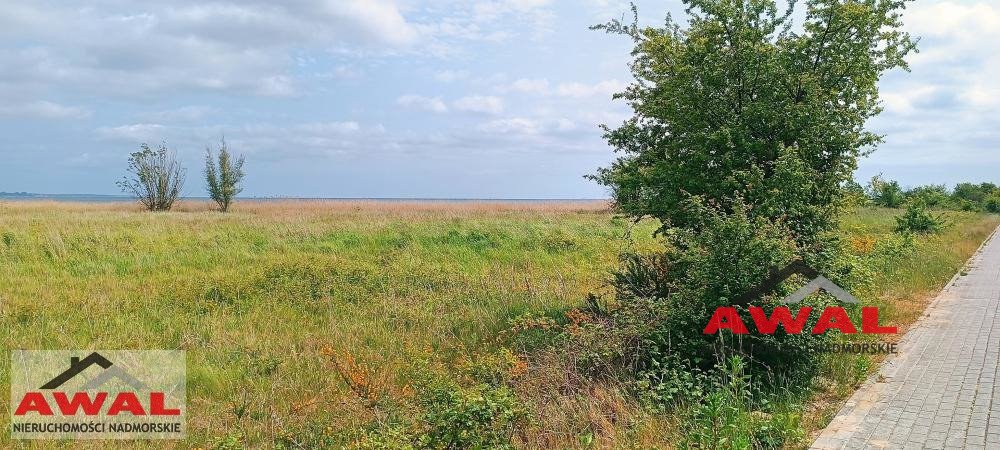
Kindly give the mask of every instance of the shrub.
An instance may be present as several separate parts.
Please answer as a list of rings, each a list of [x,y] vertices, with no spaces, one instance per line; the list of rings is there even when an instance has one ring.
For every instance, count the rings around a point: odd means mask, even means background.
[[[418,396],[417,401],[422,410],[419,420],[418,430],[414,438],[414,445],[420,448],[451,449],[488,448],[493,449],[514,448],[511,442],[515,429],[515,425],[523,414],[516,397],[510,387],[484,383],[468,388],[461,388],[455,382],[438,377],[433,377],[416,385]]]
[[[958,183],[955,188],[952,195],[954,199],[962,201],[962,200],[977,204],[982,204],[984,200],[994,192],[997,191],[997,186],[991,183],[983,183],[979,184],[969,183]]]
[[[711,336],[702,332],[716,309],[721,306],[736,306],[745,322],[750,322],[748,304],[741,302],[743,296],[769,275],[770,269],[783,266],[796,257],[806,257],[809,264],[837,281],[838,275],[832,264],[836,244],[823,244],[828,250],[813,254],[801,251],[788,229],[763,218],[751,218],[743,208],[730,216],[710,208],[703,208],[699,214],[703,217],[702,233],[674,233],[674,243],[667,253],[673,267],[667,274],[673,292],[661,302],[665,317],[647,337],[648,360],[674,354],[707,371],[719,364],[719,358],[735,354],[746,355],[753,367],[796,374],[811,368],[812,361],[808,357],[826,337],[807,334],[786,334],[781,332],[770,335],[753,333],[735,338],[727,330]],[[772,309],[785,292],[774,292],[764,297],[749,300],[756,306]]]
[[[813,363],[807,356],[827,338],[805,334],[742,335],[737,340],[727,331],[712,335],[703,334],[704,328],[718,307],[735,305],[746,322],[751,322],[746,304],[739,304],[742,296],[767,276],[771,268],[783,266],[801,253],[789,230],[760,217],[751,218],[745,206],[730,214],[696,203],[689,204],[691,217],[698,217],[700,232],[673,230],[664,237],[668,243],[666,252],[653,255],[626,255],[622,267],[614,276],[615,302],[612,307],[600,308],[595,301],[587,312],[595,316],[595,324],[572,337],[572,345],[579,347],[580,368],[600,371],[603,363],[609,368],[623,368],[654,378],[684,378],[676,373],[645,373],[659,368],[710,371],[720,363],[719,358],[742,354],[753,367],[793,374],[806,373]],[[839,281],[835,255],[836,251],[831,250],[814,256],[808,263]],[[771,308],[784,292],[777,292],[767,297],[753,300],[754,305]]]
[[[848,208],[853,208],[869,206],[872,202],[865,190],[863,186],[853,180],[849,180],[843,185],[841,197],[843,205]]]
[[[185,170],[177,160],[175,152],[171,151],[162,143],[155,151],[145,143],[140,146],[140,151],[132,153],[128,162],[128,175],[116,183],[123,191],[132,195],[149,211],[166,211],[170,209],[178,198],[183,187],[185,176]]]
[[[929,207],[945,207],[950,201],[950,195],[947,189],[944,185],[927,185],[918,187],[908,190],[905,194],[906,201],[918,201],[922,202]]]
[[[905,195],[898,182],[892,180],[886,181],[880,175],[872,178],[868,185],[867,190],[872,203],[877,206],[889,208],[898,208],[905,202]]]
[[[435,370],[428,363],[417,370],[416,379],[412,384],[413,398],[409,405],[396,405],[390,415],[393,419],[385,423],[374,423],[375,428],[363,435],[357,445],[361,448],[475,449],[513,449],[512,440],[517,427],[525,417],[524,409],[509,385],[513,366],[512,355],[505,353],[480,355],[475,362],[460,368],[460,380]]]
[[[904,214],[896,218],[896,224],[895,231],[899,233],[916,233],[920,234],[937,233],[944,227],[946,222],[942,215],[935,215],[928,212],[926,205],[919,201],[914,201],[909,204]]]
[[[722,363],[713,373],[717,375],[706,381],[706,396],[690,397],[683,402],[687,405],[682,412],[682,435],[681,448],[773,449],[782,448],[787,443],[801,439],[802,433],[796,415],[779,412],[765,412],[769,405],[762,387],[768,384],[755,379],[748,370],[746,362],[740,356],[733,356]]]
[[[994,213],[1000,213],[1000,193],[995,193],[985,200],[985,208],[987,212]]]
[[[222,139],[216,163],[211,150],[206,147],[205,164],[205,176],[207,188],[210,198],[216,202],[221,212],[227,212],[233,200],[242,190],[241,184],[245,174],[243,167],[245,160],[242,155],[234,160],[230,154],[226,141]]]

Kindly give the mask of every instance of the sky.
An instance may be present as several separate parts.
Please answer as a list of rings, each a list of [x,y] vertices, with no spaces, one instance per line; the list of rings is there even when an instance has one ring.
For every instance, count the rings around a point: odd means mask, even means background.
[[[617,124],[629,116],[628,106],[610,97],[629,83],[630,40],[587,29],[628,12],[628,3],[611,0],[344,0],[230,1],[200,0],[0,1],[0,192],[116,194],[130,154],[141,144],[167,142],[189,169],[185,195],[204,196],[200,173],[205,149],[225,137],[231,149],[246,155],[245,196],[469,198],[605,198],[606,189],[583,177],[614,160],[612,149],[602,140],[598,124]],[[1000,1],[917,0],[903,15],[907,30],[920,37],[920,53],[910,57],[912,72],[892,72],[880,82],[885,110],[870,126],[886,136],[886,142],[861,163],[856,177],[862,181],[878,173],[907,185],[1000,180],[1000,154],[997,150],[1000,90]],[[681,1],[636,1],[642,24],[660,25],[667,12],[683,18]]]

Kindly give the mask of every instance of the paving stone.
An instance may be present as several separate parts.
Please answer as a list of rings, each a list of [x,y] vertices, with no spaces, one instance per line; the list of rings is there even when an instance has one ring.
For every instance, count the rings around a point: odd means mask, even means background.
[[[924,314],[899,343],[899,354],[886,358],[879,371],[858,390],[812,445],[813,449],[904,449],[917,448],[936,449],[979,448],[1000,449],[1000,386],[996,381],[1000,374],[1000,240],[995,233],[969,261],[966,276],[957,276],[928,307]]]

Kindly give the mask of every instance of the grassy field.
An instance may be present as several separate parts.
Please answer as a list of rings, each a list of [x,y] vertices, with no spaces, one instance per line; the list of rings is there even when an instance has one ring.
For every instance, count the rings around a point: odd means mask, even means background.
[[[359,426],[369,419],[362,411],[350,411],[350,392],[323,352],[348,353],[374,370],[379,383],[404,385],[410,363],[429,354],[447,359],[490,345],[510,319],[526,311],[562,310],[581,302],[589,290],[600,289],[630,229],[640,243],[651,243],[652,225],[630,226],[627,221],[612,220],[602,203],[457,203],[265,202],[240,204],[236,211],[227,215],[206,211],[208,205],[192,204],[169,214],[149,214],[124,205],[7,203],[0,206],[0,322],[4,349],[182,349],[187,351],[190,443],[208,447],[229,436],[255,447],[272,441],[281,434],[316,429],[315,424],[337,429]],[[0,376],[6,387],[10,374]]]
[[[400,390],[407,386],[414,361],[431,359],[448,363],[495,345],[497,335],[524,312],[560,312],[582,304],[588,292],[601,292],[619,252],[627,248],[652,249],[658,245],[650,236],[656,225],[615,219],[600,202],[492,203],[396,203],[346,202],[242,202],[228,215],[211,212],[206,204],[190,203],[171,213],[142,213],[131,205],[0,202],[0,324],[4,349],[182,349],[187,351],[189,436],[178,448],[219,446],[271,447],[276,441],[296,442],[296,433],[336,432],[365,425],[372,418],[351,399],[356,397],[328,355],[346,355],[368,369],[369,382]],[[960,266],[998,222],[995,216],[951,213],[952,226],[938,236],[918,240],[919,252],[881,275],[878,291],[862,293],[890,306],[890,320],[907,323]],[[821,427],[853,384],[870,366],[853,364],[849,370],[831,363],[830,374],[802,404],[805,431]],[[865,210],[845,219],[844,235],[862,247],[891,233],[893,211]],[[662,429],[648,424],[613,422],[605,427],[630,427],[632,443],[663,444],[670,436],[643,435],[642,429]],[[534,434],[563,417],[544,409],[558,401],[535,401]],[[9,414],[7,365],[0,365],[4,415]],[[562,446],[586,446],[587,442],[565,438]],[[526,446],[553,441],[528,438]]]

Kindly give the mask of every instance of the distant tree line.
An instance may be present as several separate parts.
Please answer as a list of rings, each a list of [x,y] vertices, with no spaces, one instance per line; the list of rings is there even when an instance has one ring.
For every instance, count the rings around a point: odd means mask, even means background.
[[[128,161],[127,175],[117,183],[122,190],[132,196],[149,211],[169,211],[181,195],[186,177],[186,170],[177,159],[176,152],[161,143],[155,150],[144,142],[138,151],[131,154]],[[222,138],[217,156],[211,149],[206,147],[204,175],[206,190],[212,200],[216,202],[219,211],[227,212],[235,198],[242,190],[242,182],[245,176],[243,168],[245,160],[244,155],[232,156],[226,141]]]
[[[875,176],[865,186],[851,180],[845,186],[845,193],[850,203],[862,206],[873,206],[891,208],[899,208],[911,203],[919,203],[929,208],[968,211],[980,211],[1000,214],[1000,187],[992,183],[959,183],[952,190],[943,184],[932,184],[903,189],[897,181],[887,180],[880,176]]]

